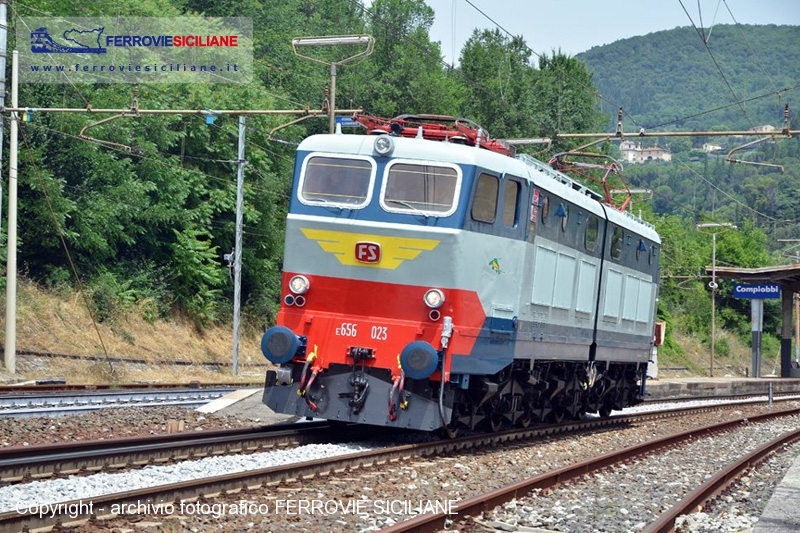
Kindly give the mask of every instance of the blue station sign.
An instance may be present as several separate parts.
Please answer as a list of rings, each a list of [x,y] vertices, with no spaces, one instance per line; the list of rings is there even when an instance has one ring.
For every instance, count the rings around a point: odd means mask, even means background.
[[[344,117],[338,116],[340,117],[335,117],[335,122],[339,124],[343,127],[361,127],[362,125],[358,122],[354,121],[351,117]]]
[[[737,284],[734,285],[733,296],[737,298],[756,299],[776,299],[780,298],[780,285],[772,283],[758,284]]]

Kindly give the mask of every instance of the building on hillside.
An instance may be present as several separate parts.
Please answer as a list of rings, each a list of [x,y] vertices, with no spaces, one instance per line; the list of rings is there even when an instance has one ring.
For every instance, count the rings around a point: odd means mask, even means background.
[[[708,153],[721,152],[722,150],[723,149],[721,145],[714,144],[710,143],[704,143],[702,146],[702,150]]]
[[[647,147],[643,148],[640,143],[635,143],[632,141],[622,141],[619,147],[623,160],[632,163],[641,163],[656,160],[671,161],[672,154],[667,150],[658,146],[652,147]]]

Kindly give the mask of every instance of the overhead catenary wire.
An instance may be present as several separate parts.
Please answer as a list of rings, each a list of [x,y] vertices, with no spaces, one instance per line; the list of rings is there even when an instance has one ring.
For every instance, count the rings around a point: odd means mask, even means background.
[[[116,377],[116,370],[111,361],[101,333],[99,329],[96,313],[90,305],[80,277],[75,266],[72,255],[61,230],[50,198],[47,192],[47,188],[43,183],[41,172],[33,156],[33,152],[28,144],[26,135],[23,127],[20,127],[19,133],[27,150],[29,161],[34,170],[34,174],[40,183],[40,188],[57,231],[58,237],[78,287],[78,291],[89,313],[106,361],[108,365],[112,377]]]
[[[746,110],[724,73],[718,61],[709,47],[707,38],[704,33],[697,28],[694,22],[683,4],[683,0],[678,0],[678,1],[689,19],[692,25],[698,33],[704,46],[721,77],[734,99],[734,100],[739,106],[744,117],[753,129],[755,129],[755,125],[748,115]]]
[[[178,162],[172,161],[180,155],[157,151],[153,154],[162,157],[152,157],[146,153],[138,153],[134,155],[123,149],[115,146],[101,145],[105,149],[115,152],[121,155],[133,157],[167,167],[177,169],[182,168]],[[28,122],[26,127],[39,129],[51,133],[91,144],[96,144],[91,141],[73,134],[38,124],[34,122]],[[196,167],[192,167],[186,170],[197,173],[213,181],[223,184],[229,184],[230,180],[222,177],[207,173]],[[235,165],[238,160],[217,159],[183,155],[184,158],[205,162]],[[267,177],[251,164],[248,169],[263,177]],[[267,189],[251,184],[256,192],[267,193]],[[253,142],[252,140],[248,140],[249,145],[257,147],[266,151],[266,148]],[[284,159],[288,157],[276,152],[269,152]],[[75,189],[75,185],[68,185],[65,187]]]
[[[755,59],[755,63],[759,68],[764,76],[772,87],[777,86],[765,68],[761,59],[751,44],[742,30],[741,25],[736,19],[736,18],[728,5],[727,0],[721,0],[725,6],[738,31],[740,36],[750,50]]]
[[[490,17],[485,13],[479,9],[471,2],[467,1],[467,3],[482,14],[484,16],[499,28],[507,34],[510,35],[510,33],[493,19]],[[357,0],[350,0],[360,6],[362,10],[366,13],[370,13],[370,10],[364,7],[362,3],[355,1]],[[384,21],[382,21],[377,17],[376,16],[373,20],[374,22],[381,23],[385,25]],[[703,30],[702,35],[704,36],[702,37],[704,41],[708,42],[708,36],[705,35]],[[735,106],[733,105],[737,105],[741,104],[738,101],[737,103],[731,104],[729,106],[725,106],[723,107]],[[529,48],[528,48],[531,52],[537,56],[539,56],[539,54],[538,54]],[[664,134],[662,134],[654,134],[651,136],[660,136]],[[25,7],[29,7],[30,6],[25,6],[25,4],[17,4]],[[406,38],[409,36],[402,36],[401,34],[400,38]],[[92,110],[98,112],[104,111],[105,110]],[[423,48],[427,52],[429,51],[427,47]],[[272,65],[276,68],[281,68],[276,65]],[[85,102],[85,98],[81,93],[81,96],[84,100]],[[701,114],[693,115],[694,116],[698,116],[704,113],[699,113]],[[753,99],[749,99],[742,102],[751,100]],[[769,94],[774,95],[774,92]],[[730,12],[730,10],[728,7],[728,11]],[[442,63],[446,65],[446,63],[442,62]],[[689,17],[690,19],[691,21],[691,17]],[[701,21],[701,25],[702,27],[702,23]],[[386,27],[388,28],[388,24]],[[787,89],[785,90],[789,90],[791,89]],[[636,123],[635,121],[634,119],[634,123]],[[681,5],[683,5],[682,2]],[[727,3],[726,6],[727,8]],[[759,97],[754,97],[757,98]]]

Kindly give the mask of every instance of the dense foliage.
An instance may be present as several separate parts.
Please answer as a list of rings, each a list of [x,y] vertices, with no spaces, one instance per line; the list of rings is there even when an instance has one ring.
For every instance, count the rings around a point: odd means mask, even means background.
[[[790,103],[797,94],[798,80],[796,66],[800,61],[800,26],[787,26],[718,25],[704,31],[690,27],[677,28],[622,40],[577,54],[593,74],[596,87],[603,100],[603,107],[615,122],[617,107],[622,106],[626,116],[626,129],[632,132],[667,127],[689,131],[746,129],[764,124],[778,125],[781,121],[785,103]]]
[[[577,57],[534,53],[521,37],[509,37],[498,31],[475,31],[462,50],[457,69],[441,62],[440,44],[429,40],[434,11],[421,0],[375,0],[367,7],[357,0],[136,0],[124,5],[109,1],[35,0],[10,7],[9,49],[14,48],[14,29],[23,17],[51,14],[63,17],[121,15],[164,17],[188,14],[253,18],[255,80],[247,85],[164,84],[158,85],[22,85],[20,105],[41,108],[126,108],[136,96],[142,109],[322,109],[330,79],[327,66],[295,56],[290,42],[293,37],[370,33],[376,40],[372,55],[338,68],[336,108],[360,108],[373,115],[392,116],[405,112],[465,115],[486,127],[494,137],[510,138],[608,130],[615,125],[617,106],[626,109],[625,130],[662,126],[700,130],[742,128],[776,123],[776,113],[788,95],[797,95],[798,27],[716,27],[707,49],[691,29],[675,29],[595,48]],[[224,256],[233,249],[238,126],[236,116],[220,116],[209,126],[201,115],[144,116],[110,121],[90,129],[97,143],[78,136],[82,129],[100,119],[87,113],[37,113],[21,126],[19,166],[19,261],[26,275],[47,286],[88,286],[98,319],[111,319],[119,309],[137,305],[148,318],[167,317],[177,311],[187,313],[199,325],[228,320],[233,285]],[[785,173],[774,167],[735,166],[699,149],[705,138],[669,138],[674,163],[631,165],[624,170],[630,186],[653,189],[652,201],[637,198],[633,203],[664,235],[663,315],[684,317],[685,328],[701,333],[708,321],[708,299],[702,280],[675,276],[698,276],[711,255],[709,234],[694,230],[700,220],[723,220],[738,224],[741,230],[718,235],[718,263],[755,267],[777,262],[777,238],[797,237],[800,179],[800,145],[795,137],[759,145],[743,153],[746,159],[783,165]],[[277,304],[283,247],[282,236],[295,144],[309,134],[328,130],[325,116],[277,129],[295,117],[270,115],[247,118],[243,264],[243,301],[250,323],[262,327],[271,321]],[[730,301],[732,312],[723,315],[723,322],[741,330],[746,311]],[[551,154],[577,146],[584,141],[560,139],[548,148]],[[742,104],[731,103],[772,92],[772,97]],[[328,62],[342,49],[320,51]],[[724,79],[709,56],[709,49],[725,71]],[[616,156],[615,146],[606,143],[601,149]],[[724,140],[727,149],[742,140]],[[730,297],[724,286],[719,298]]]

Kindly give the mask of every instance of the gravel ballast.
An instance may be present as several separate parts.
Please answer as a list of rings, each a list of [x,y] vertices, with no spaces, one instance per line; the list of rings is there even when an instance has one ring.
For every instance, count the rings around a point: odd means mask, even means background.
[[[660,421],[644,422],[628,428],[589,435],[545,438],[528,444],[514,444],[451,457],[420,459],[230,495],[189,506],[138,516],[123,516],[110,521],[86,525],[83,531],[112,530],[142,529],[142,518],[155,528],[171,527],[181,531],[242,531],[256,529],[274,531],[371,531],[394,524],[436,505],[441,506],[624,446],[714,422],[766,412],[766,406],[720,411]],[[727,433],[706,442],[697,441],[689,454],[673,451],[621,468],[619,473],[605,472],[571,485],[560,494],[541,494],[529,502],[517,501],[499,514],[485,517],[485,525],[474,524],[470,527],[514,531],[538,526],[557,531],[634,531],[694,487],[720,463],[754,445],[753,439],[766,440],[773,432],[754,428],[752,424],[740,429],[741,437],[732,438]],[[753,500],[753,506],[748,508],[733,492],[729,506],[720,512],[736,520],[730,530],[719,527],[708,531],[735,531],[753,524],[771,491],[765,480],[779,482],[780,466],[771,474],[752,474],[759,487],[746,489],[743,502]],[[233,463],[204,464],[199,470],[187,462],[172,466],[181,474],[194,472],[202,478],[252,466],[245,466],[254,456],[232,456]],[[45,485],[26,484],[14,487],[24,492],[0,493],[3,508],[16,503],[11,500],[43,498]],[[99,489],[81,485],[103,479],[97,476],[68,479],[72,497],[86,497]],[[151,480],[166,473],[159,467],[146,475]],[[336,453],[332,444],[319,448],[316,453]],[[294,448],[289,454],[298,461],[306,452]],[[123,490],[119,481],[113,481],[114,493]],[[758,491],[764,491],[763,501],[753,495]],[[703,531],[696,522],[689,531]],[[575,523],[583,524],[584,529],[575,529]],[[716,514],[707,520],[717,520]]]

